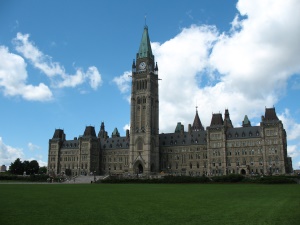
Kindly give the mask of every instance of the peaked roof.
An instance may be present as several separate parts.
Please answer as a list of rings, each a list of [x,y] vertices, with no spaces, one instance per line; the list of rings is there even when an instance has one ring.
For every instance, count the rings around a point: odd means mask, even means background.
[[[222,126],[224,123],[222,116],[222,114],[220,113],[215,113],[217,114],[213,114],[212,117],[210,126]]]
[[[89,136],[96,137],[96,135],[95,128],[92,126],[86,126],[86,128],[84,132],[84,135],[82,136]]]
[[[245,127],[251,126],[251,123],[248,118],[246,114],[242,123],[242,126]]]
[[[120,133],[119,133],[117,128],[114,128],[114,131],[112,133],[112,137],[120,137]]]
[[[182,126],[181,122],[178,122],[176,128],[175,129],[175,133],[180,133],[182,128]]]
[[[198,114],[198,110],[196,108],[196,113],[192,127],[192,129],[193,131],[204,130],[204,129]]]
[[[145,25],[140,45],[139,50],[137,54],[137,59],[140,58],[144,58],[149,57],[154,58],[151,47],[150,40],[148,32],[148,27],[149,26]]]
[[[265,115],[264,120],[267,121],[277,121],[279,120],[276,114],[274,106],[273,108],[266,108],[265,111]]]

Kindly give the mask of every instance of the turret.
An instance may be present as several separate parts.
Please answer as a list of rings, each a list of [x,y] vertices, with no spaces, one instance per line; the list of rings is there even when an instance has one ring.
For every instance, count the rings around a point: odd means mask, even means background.
[[[204,128],[199,117],[197,108],[199,107],[196,107],[196,113],[192,127],[192,130],[195,131],[204,130]]]

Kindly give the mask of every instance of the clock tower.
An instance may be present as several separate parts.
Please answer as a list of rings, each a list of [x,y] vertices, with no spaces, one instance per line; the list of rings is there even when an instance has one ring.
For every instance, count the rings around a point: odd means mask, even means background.
[[[156,64],[153,56],[148,32],[148,28],[145,24],[139,49],[136,58],[133,62],[132,67],[131,105],[130,132],[129,163],[129,169],[131,173],[137,174],[150,175],[148,174],[159,172],[159,106],[158,83],[158,71],[157,62]]]

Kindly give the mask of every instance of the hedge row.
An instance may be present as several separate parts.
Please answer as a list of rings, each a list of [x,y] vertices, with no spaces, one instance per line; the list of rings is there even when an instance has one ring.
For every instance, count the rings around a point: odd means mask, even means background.
[[[231,174],[231,175],[211,177],[202,177],[180,176],[166,176],[160,179],[127,179],[117,178],[111,177],[107,179],[97,181],[97,183],[163,183],[190,183],[247,183],[270,184],[292,184],[297,183],[294,178],[286,177],[283,176],[279,177],[274,176],[262,177],[254,177],[248,178],[238,174]]]
[[[5,181],[14,181],[31,182],[47,182],[47,179],[50,177],[47,175],[34,175],[26,176],[10,175],[0,175],[0,180]]]

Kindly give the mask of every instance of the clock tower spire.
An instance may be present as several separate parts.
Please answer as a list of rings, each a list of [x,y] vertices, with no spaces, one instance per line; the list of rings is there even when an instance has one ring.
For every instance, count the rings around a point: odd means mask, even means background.
[[[131,109],[130,132],[129,164],[129,170],[136,175],[137,173],[147,175],[151,173],[159,172],[159,109],[158,86],[158,68],[154,60],[154,56],[152,52],[148,30],[148,26],[145,24],[139,49],[136,55],[136,59],[132,65],[132,76],[131,99]]]

